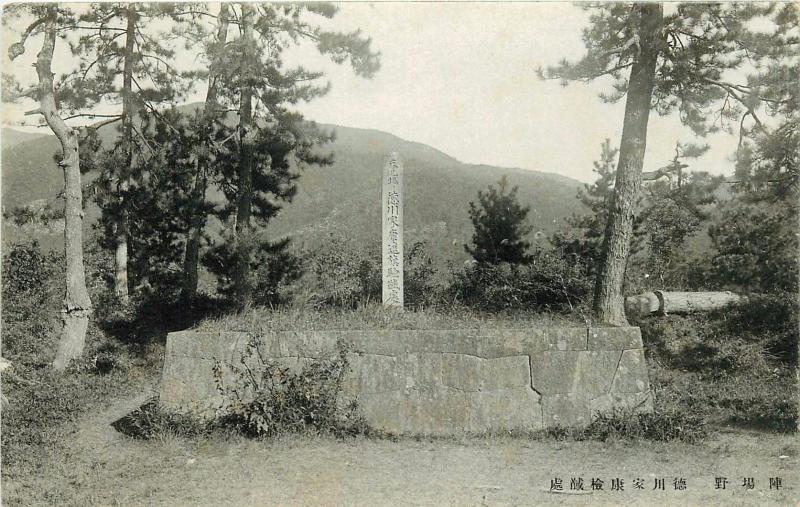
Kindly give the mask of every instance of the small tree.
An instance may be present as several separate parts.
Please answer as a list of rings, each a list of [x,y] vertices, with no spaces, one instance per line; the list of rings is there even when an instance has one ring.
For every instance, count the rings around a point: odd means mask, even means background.
[[[567,229],[557,232],[549,239],[561,255],[574,260],[585,266],[587,275],[596,277],[598,261],[601,257],[601,248],[610,206],[614,191],[614,182],[616,174],[616,158],[619,150],[611,146],[610,139],[605,139],[601,146],[601,152],[600,159],[593,162],[593,170],[597,175],[597,180],[591,185],[585,184],[583,189],[579,190],[577,197],[590,212],[586,214],[570,216],[566,219]],[[634,222],[634,240],[637,232],[636,222]],[[632,248],[634,252],[638,249],[634,242]]]
[[[521,206],[517,199],[517,185],[509,191],[507,179],[504,175],[498,182],[498,188],[490,185],[487,191],[478,191],[479,206],[470,201],[469,215],[474,227],[472,246],[465,244],[465,250],[479,263],[498,264],[502,262],[515,263],[525,263],[528,259],[527,250],[531,245],[522,238],[531,231],[531,226],[524,224],[530,208]]]

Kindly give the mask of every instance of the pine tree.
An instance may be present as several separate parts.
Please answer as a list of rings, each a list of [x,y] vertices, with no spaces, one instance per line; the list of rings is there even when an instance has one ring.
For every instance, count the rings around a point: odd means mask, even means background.
[[[208,136],[218,135],[222,131],[226,137],[228,129],[224,122],[225,114],[219,103],[221,75],[226,64],[225,50],[228,39],[230,9],[228,4],[222,3],[217,18],[216,31],[211,41],[206,44],[205,54],[208,61],[208,86],[202,114],[198,124],[201,134],[197,151],[191,159],[194,165],[194,182],[187,209],[190,223],[185,243],[180,297],[183,303],[189,303],[195,296],[199,279],[198,272],[200,256],[200,249],[204,228],[211,209],[206,200],[206,195],[211,171],[215,158],[214,151],[219,147],[208,140]]]
[[[115,249],[114,293],[121,302],[127,301],[129,292],[129,226],[130,202],[146,177],[141,167],[153,147],[146,144],[136,117],[146,113],[159,117],[158,106],[176,101],[187,91],[196,73],[176,68],[171,38],[149,28],[164,20],[173,25],[194,22],[200,7],[171,4],[95,3],[79,18],[81,35],[72,46],[73,53],[79,61],[77,69],[65,78],[60,92],[66,105],[79,116],[107,117],[103,124],[120,122],[120,138],[108,152],[98,156],[101,173],[94,183],[98,203],[103,211],[101,222],[106,234],[106,245]],[[90,108],[117,102],[122,102],[119,114],[97,114],[83,112]]]
[[[608,215],[610,203],[613,197],[616,158],[619,150],[611,147],[610,139],[605,139],[601,146],[601,152],[600,159],[593,162],[593,172],[597,173],[597,178],[592,185],[586,184],[578,193],[577,197],[590,212],[566,218],[568,230],[555,232],[550,240],[562,257],[572,258],[584,266],[588,276],[595,275]]]
[[[331,140],[331,135],[324,133],[288,108],[295,103],[312,100],[328,92],[329,84],[320,83],[323,74],[300,67],[286,70],[282,60],[284,51],[302,41],[312,42],[320,53],[339,63],[349,62],[357,75],[368,77],[378,70],[378,55],[370,50],[370,40],[361,36],[360,32],[345,33],[323,30],[315,21],[334,18],[337,8],[331,4],[321,3],[248,4],[243,2],[237,6],[230,4],[230,24],[238,27],[238,37],[213,49],[211,59],[227,62],[219,67],[219,102],[228,109],[238,111],[234,150],[219,157],[214,171],[227,198],[227,205],[217,212],[222,219],[233,219],[233,234],[228,245],[218,245],[221,249],[234,248],[231,256],[216,251],[210,256],[217,259],[229,259],[233,266],[216,266],[218,272],[228,270],[237,304],[245,306],[252,302],[255,281],[252,275],[254,252],[275,250],[258,246],[268,242],[264,229],[267,223],[294,194],[297,169],[309,164],[328,164],[333,160],[312,150],[314,146]],[[279,241],[271,244],[286,244]]]
[[[64,173],[64,193],[65,199],[64,218],[65,258],[66,262],[65,291],[62,309],[62,330],[53,366],[57,370],[64,370],[72,360],[80,356],[83,352],[88,322],[92,312],[91,301],[86,287],[83,254],[83,204],[78,135],[75,130],[65,124],[57,99],[51,65],[58,35],[74,27],[74,14],[70,11],[52,4],[25,6],[19,5],[4,9],[3,23],[25,14],[32,15],[33,21],[24,32],[21,40],[10,47],[9,56],[12,60],[24,53],[26,40],[31,36],[42,35],[42,45],[35,64],[38,78],[38,85],[30,96],[38,101],[40,107],[29,114],[40,114],[60,142],[62,151],[59,164]]]
[[[518,186],[512,187],[509,192],[507,179],[504,175],[497,183],[497,187],[490,185],[487,191],[478,191],[478,204],[470,202],[469,213],[474,229],[472,245],[464,245],[465,250],[479,263],[499,264],[504,262],[517,264],[527,262],[529,258],[527,251],[531,244],[523,239],[532,229],[525,221],[531,208],[520,206],[517,196]]]
[[[635,203],[640,193],[649,114],[651,108],[660,114],[667,114],[677,110],[682,121],[700,135],[726,127],[734,120],[749,121],[759,129],[764,129],[758,107],[768,100],[767,91],[753,82],[739,83],[727,80],[727,71],[747,65],[768,66],[797,54],[798,46],[784,19],[797,19],[796,4],[769,5],[745,4],[678,4],[674,13],[664,16],[662,5],[656,3],[616,4],[589,6],[595,11],[584,34],[587,55],[576,63],[565,62],[547,72],[547,76],[566,80],[592,80],[606,75],[614,78],[613,92],[601,97],[612,102],[627,97],[614,196],[603,244],[603,260],[596,284],[594,310],[599,321],[615,324],[626,324],[622,302],[622,289],[632,233]],[[772,20],[777,27],[771,34],[750,31],[749,21],[758,16]],[[622,73],[627,69],[631,72],[627,80]]]

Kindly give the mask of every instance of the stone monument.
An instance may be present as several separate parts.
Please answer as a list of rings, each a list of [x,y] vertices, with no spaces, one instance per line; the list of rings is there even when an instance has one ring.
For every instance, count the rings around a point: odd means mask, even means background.
[[[402,185],[403,167],[397,153],[390,153],[383,168],[382,189],[382,299],[384,307],[392,307],[403,308],[403,194]]]

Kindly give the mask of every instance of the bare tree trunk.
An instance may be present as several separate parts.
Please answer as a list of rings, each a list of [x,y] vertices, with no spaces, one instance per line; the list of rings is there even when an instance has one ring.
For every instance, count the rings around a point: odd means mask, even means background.
[[[62,311],[62,330],[53,366],[57,370],[64,370],[72,360],[80,356],[84,350],[86,332],[92,309],[85,281],[85,272],[83,258],[83,218],[81,177],[79,165],[79,146],[76,132],[67,126],[58,113],[54,95],[53,75],[51,67],[56,38],[56,27],[57,13],[55,7],[49,7],[45,24],[43,44],[35,65],[39,82],[39,93],[40,111],[50,128],[59,140],[63,151],[63,157],[59,165],[63,168],[65,184],[65,230],[66,285]]]
[[[619,155],[614,194],[605,233],[602,251],[603,256],[595,288],[594,313],[599,322],[616,325],[627,325],[624,312],[622,292],[625,270],[631,242],[635,205],[640,191],[651,98],[654,85],[655,69],[661,46],[661,31],[663,16],[663,5],[656,3],[639,3],[632,7],[639,17],[638,44],[639,54],[632,66],[627,95],[624,122]]]
[[[238,186],[236,228],[236,254],[234,278],[235,293],[237,298],[237,304],[242,308],[247,306],[251,303],[252,295],[252,289],[250,281],[250,260],[252,237],[252,231],[250,221],[252,197],[252,159],[251,155],[254,131],[252,121],[252,108],[253,88],[249,80],[249,73],[250,65],[245,63],[240,92],[240,111],[239,130],[241,143],[240,152]],[[245,45],[251,44],[253,38],[252,29],[253,8],[249,3],[242,3],[240,25]],[[242,57],[247,62],[253,57],[248,49]]]
[[[202,209],[207,188],[207,169],[204,165],[205,161],[200,161],[200,157],[198,157],[196,180],[192,190],[190,208],[192,213],[191,218],[190,229],[187,235],[183,272],[184,276],[181,292],[181,301],[188,304],[195,296],[198,284],[198,273],[199,251],[202,235],[202,231],[205,225],[206,217]],[[206,123],[213,121],[217,113],[217,97],[219,89],[218,80],[218,72],[212,59],[211,69],[209,74],[208,89],[204,109],[204,119]],[[228,5],[223,3],[220,8],[216,43],[218,47],[217,51],[222,51],[226,43],[229,24],[228,15]],[[206,145],[210,144],[205,140]]]
[[[126,166],[121,174],[118,186],[119,198],[119,210],[115,217],[114,231],[115,253],[115,280],[114,291],[117,298],[121,303],[126,303],[129,297],[128,284],[128,243],[127,202],[125,202],[125,196],[130,186],[130,179],[134,170],[133,163],[133,121],[132,70],[134,50],[136,23],[137,14],[133,6],[129,5],[127,10],[126,42],[124,55],[122,96],[123,108],[122,114],[124,147],[126,151]]]

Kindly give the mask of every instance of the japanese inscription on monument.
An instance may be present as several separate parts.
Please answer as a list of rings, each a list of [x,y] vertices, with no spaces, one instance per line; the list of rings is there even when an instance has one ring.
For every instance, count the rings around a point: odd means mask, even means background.
[[[383,170],[382,192],[382,299],[384,306],[403,307],[403,207],[402,182],[403,168],[397,153],[390,153]]]

